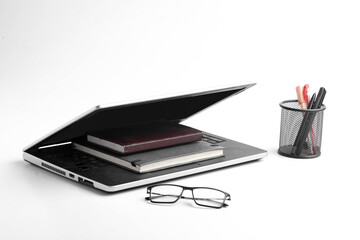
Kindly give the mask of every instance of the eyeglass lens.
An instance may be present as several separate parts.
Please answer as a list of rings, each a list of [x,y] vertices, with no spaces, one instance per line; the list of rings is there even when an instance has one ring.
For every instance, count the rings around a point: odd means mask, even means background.
[[[171,186],[165,185],[161,185],[159,186],[155,186],[151,189],[150,198],[152,202],[157,203],[172,203],[176,202],[179,198],[183,190],[183,188],[179,186]]]
[[[217,190],[204,188],[196,188],[194,189],[193,190],[193,196],[196,203],[200,205],[207,206],[216,207],[222,207],[225,200],[226,195],[222,192]]]

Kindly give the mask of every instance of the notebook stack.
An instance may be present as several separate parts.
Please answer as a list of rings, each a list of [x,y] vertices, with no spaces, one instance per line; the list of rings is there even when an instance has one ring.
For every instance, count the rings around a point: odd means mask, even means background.
[[[144,173],[168,168],[224,156],[224,149],[223,147],[202,141],[203,135],[201,131],[181,124],[160,123],[150,124],[133,126],[88,133],[86,140],[73,143],[75,148],[79,150],[113,163],[132,171],[140,173]]]

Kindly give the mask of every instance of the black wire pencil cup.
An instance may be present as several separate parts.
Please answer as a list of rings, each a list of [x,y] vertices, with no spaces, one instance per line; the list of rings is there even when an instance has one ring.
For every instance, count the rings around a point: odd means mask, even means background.
[[[295,158],[315,158],[321,156],[321,150],[322,136],[324,112],[326,108],[322,103],[319,108],[313,109],[301,109],[301,108],[297,100],[288,100],[280,103],[281,111],[281,116],[280,137],[278,153],[283,156]]]

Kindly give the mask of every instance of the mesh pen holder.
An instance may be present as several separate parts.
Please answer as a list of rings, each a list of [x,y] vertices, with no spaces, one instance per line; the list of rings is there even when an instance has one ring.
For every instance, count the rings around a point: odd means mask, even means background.
[[[280,107],[282,108],[281,115],[280,137],[278,153],[283,156],[295,158],[314,158],[320,156],[321,152],[322,131],[323,125],[323,115],[326,107],[323,105],[318,109],[302,109],[296,100],[288,100],[280,103]]]

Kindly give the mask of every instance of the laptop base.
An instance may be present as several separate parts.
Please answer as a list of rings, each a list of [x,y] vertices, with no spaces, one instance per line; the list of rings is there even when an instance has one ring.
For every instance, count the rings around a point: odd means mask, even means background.
[[[164,181],[194,174],[234,165],[259,159],[267,156],[267,151],[228,139],[211,134],[204,133],[203,141],[205,141],[225,147],[225,156],[217,158],[152,172],[139,174],[118,166],[106,161],[74,149],[71,143],[24,152],[24,160],[51,171],[52,172],[73,180],[107,192],[114,192]]]

